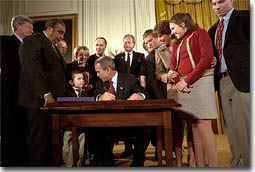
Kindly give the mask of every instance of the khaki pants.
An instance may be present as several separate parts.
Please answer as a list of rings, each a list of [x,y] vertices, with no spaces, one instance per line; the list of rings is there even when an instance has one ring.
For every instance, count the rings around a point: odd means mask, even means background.
[[[250,93],[244,93],[237,90],[234,86],[229,76],[221,79],[220,82],[220,95],[225,125],[226,130],[233,158],[231,163],[233,167],[250,167]]]
[[[72,167],[73,165],[73,158],[72,141],[72,132],[70,131],[64,131],[63,141],[62,154],[62,158],[64,162],[66,167]],[[80,167],[84,161],[84,151],[85,137],[85,133],[80,133],[78,138],[79,148],[79,158],[77,164],[78,167]]]

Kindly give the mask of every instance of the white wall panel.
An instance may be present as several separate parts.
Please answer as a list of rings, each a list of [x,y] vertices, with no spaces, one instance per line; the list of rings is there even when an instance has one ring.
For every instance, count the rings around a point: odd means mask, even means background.
[[[73,0],[24,0],[25,2],[25,14],[29,16],[36,16],[55,15],[64,14],[77,13],[78,10],[77,1]]]
[[[155,15],[155,4],[154,0],[9,0],[8,5],[10,9],[2,9],[4,5],[0,6],[1,14],[8,14],[4,21],[1,16],[1,24],[0,32],[5,33],[11,33],[8,21],[13,17],[11,16],[23,14],[31,17],[40,16],[72,14],[78,14],[77,34],[78,36],[78,45],[87,45],[91,54],[95,52],[95,47],[94,42],[96,37],[101,36],[105,37],[108,42],[108,48],[113,51],[117,49],[119,50],[123,50],[122,38],[126,34],[133,34],[136,38],[137,42],[135,48],[136,51],[145,52],[142,46],[142,36],[145,30],[151,28],[152,30],[156,22]],[[107,48],[106,54],[109,55]]]

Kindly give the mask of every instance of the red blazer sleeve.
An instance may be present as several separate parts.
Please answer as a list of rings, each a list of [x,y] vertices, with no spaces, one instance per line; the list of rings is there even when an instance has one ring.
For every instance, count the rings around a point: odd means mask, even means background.
[[[190,42],[190,48],[196,65],[192,72],[187,75],[186,81],[190,84],[194,83],[197,80],[202,76],[206,69],[210,69],[210,65],[213,59],[213,49],[212,42],[208,34],[205,30],[201,29],[198,29],[196,34],[195,34],[192,42]]]

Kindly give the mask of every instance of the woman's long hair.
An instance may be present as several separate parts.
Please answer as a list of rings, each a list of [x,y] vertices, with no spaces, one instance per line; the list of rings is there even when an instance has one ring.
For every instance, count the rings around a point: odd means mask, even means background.
[[[198,24],[195,23],[192,18],[190,14],[188,13],[179,13],[175,14],[170,20],[169,23],[173,23],[179,25],[183,22],[184,22],[186,27],[187,27],[188,30],[192,32],[197,30],[199,28]]]

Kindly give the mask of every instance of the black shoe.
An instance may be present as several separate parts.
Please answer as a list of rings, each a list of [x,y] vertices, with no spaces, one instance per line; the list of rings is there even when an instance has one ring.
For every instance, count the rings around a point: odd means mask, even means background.
[[[137,162],[139,161],[133,161],[130,165],[130,167],[144,167],[144,162],[139,162],[141,161]]]
[[[120,156],[120,158],[125,158],[131,156],[133,153],[132,149],[131,151],[127,151],[125,150]]]

